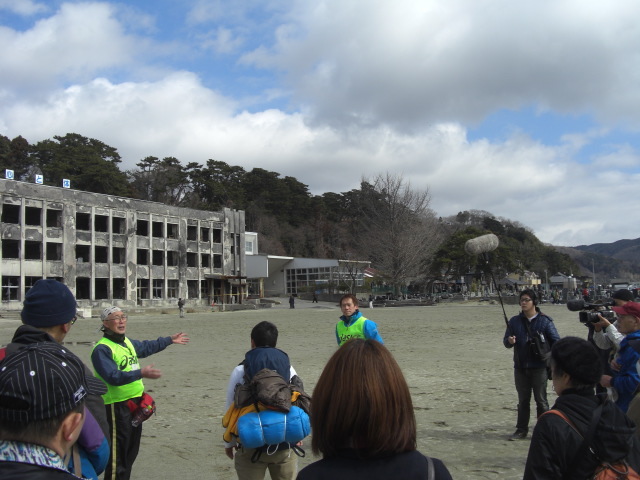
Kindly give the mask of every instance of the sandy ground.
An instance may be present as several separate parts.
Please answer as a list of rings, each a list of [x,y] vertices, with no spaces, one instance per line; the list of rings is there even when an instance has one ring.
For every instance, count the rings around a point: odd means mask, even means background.
[[[418,450],[445,462],[455,479],[517,479],[522,477],[529,441],[511,442],[506,439],[514,431],[517,399],[513,379],[511,353],[503,347],[504,320],[500,305],[469,304],[441,304],[436,306],[364,309],[363,314],[377,322],[382,336],[403,370],[412,392],[418,428]],[[278,326],[280,333],[278,346],[288,353],[308,392],[312,391],[325,363],[336,348],[334,327],[340,312],[336,304],[313,304],[299,300],[294,311],[285,304],[269,309],[226,313],[188,314],[182,320],[176,315],[130,316],[127,333],[130,338],[147,339],[183,331],[191,336],[188,346],[173,345],[163,352],[141,361],[142,366],[152,363],[163,371],[161,379],[144,381],[158,405],[157,415],[145,423],[140,455],[133,468],[133,478],[137,480],[178,479],[236,479],[232,461],[225,457],[221,441],[225,392],[230,373],[250,347],[250,330],[258,321],[269,320]],[[98,319],[79,319],[67,338],[69,347],[88,363],[93,342],[100,338]],[[586,336],[586,328],[578,322],[578,315],[562,305],[548,305],[542,310],[554,319],[560,335]],[[19,320],[0,320],[0,344],[6,344],[19,324]],[[300,468],[315,460],[309,449],[306,458],[300,459]],[[517,313],[517,306],[505,306],[509,317]],[[555,396],[549,383],[549,402],[553,403]]]

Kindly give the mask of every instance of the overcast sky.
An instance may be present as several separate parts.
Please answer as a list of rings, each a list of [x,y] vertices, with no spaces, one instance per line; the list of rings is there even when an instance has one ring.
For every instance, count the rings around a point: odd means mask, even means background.
[[[571,246],[640,237],[640,3],[636,0],[595,1],[571,0],[360,0],[310,1],[198,0],[74,1],[0,0],[0,134],[13,138],[21,134],[31,143],[73,132],[102,141],[118,149],[123,161],[121,169],[130,169],[145,156],[175,156],[184,164],[215,159],[250,170],[259,167],[299,179],[315,194],[347,191],[359,186],[360,179],[388,171],[403,175],[415,189],[429,189],[432,209],[441,217],[476,208],[527,225],[543,242]]]

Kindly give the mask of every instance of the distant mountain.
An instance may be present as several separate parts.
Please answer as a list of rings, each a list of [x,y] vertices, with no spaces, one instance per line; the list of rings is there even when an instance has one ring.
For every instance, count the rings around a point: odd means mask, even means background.
[[[601,284],[608,284],[613,279],[621,279],[633,282],[640,282],[640,238],[633,240],[626,239],[610,243],[600,243],[589,245],[582,245],[574,247],[555,247],[559,252],[568,254],[581,268],[579,275],[592,276],[595,269],[596,283]]]

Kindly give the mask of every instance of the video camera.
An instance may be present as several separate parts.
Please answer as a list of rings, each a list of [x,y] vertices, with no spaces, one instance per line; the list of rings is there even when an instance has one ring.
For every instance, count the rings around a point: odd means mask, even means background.
[[[616,305],[613,300],[608,300],[601,303],[588,303],[583,300],[573,300],[567,302],[567,308],[571,311],[579,311],[579,321],[584,324],[591,324],[599,322],[598,314],[612,322],[616,319],[615,311],[614,313],[609,307]]]

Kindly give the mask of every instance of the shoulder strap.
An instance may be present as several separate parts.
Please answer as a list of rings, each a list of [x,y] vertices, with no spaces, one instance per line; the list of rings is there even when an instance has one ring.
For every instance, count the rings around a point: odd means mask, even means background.
[[[432,458],[428,456],[425,456],[427,461],[427,474],[428,472],[427,480],[435,480],[435,472],[434,463]]]
[[[550,409],[542,414],[541,416],[543,416],[547,414],[554,414],[562,418],[580,437],[585,438],[570,418],[563,412],[559,410],[555,409]]]

